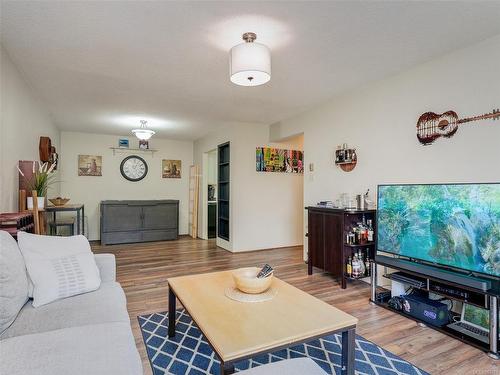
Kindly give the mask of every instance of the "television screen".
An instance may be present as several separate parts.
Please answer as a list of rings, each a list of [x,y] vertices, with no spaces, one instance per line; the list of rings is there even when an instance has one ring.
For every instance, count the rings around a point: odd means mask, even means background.
[[[449,184],[427,185],[378,185],[377,250],[452,267],[500,277],[500,183],[498,184]]]

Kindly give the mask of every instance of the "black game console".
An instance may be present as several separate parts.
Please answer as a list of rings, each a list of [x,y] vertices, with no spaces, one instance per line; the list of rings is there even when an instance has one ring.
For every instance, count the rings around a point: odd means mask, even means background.
[[[422,296],[416,295],[403,295],[405,296],[394,297],[388,302],[389,306],[404,313],[431,325],[439,327],[443,326],[449,323],[449,319],[448,306],[438,301],[432,300]]]

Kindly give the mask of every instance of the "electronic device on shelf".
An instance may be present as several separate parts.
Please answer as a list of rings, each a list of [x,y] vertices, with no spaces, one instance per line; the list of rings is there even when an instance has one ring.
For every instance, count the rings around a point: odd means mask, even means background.
[[[389,307],[399,311],[432,325],[440,327],[447,324],[449,321],[449,314],[447,305],[438,301],[430,299],[417,293],[393,297],[388,302]]]
[[[419,288],[423,288],[426,286],[424,281],[420,280],[402,272],[397,272],[390,274],[390,280],[395,280],[401,283],[406,284],[407,284],[412,287]]]
[[[489,343],[489,311],[466,303],[463,303],[461,316],[459,321],[448,325],[447,327],[485,343]]]
[[[438,293],[443,293],[448,295],[452,297],[455,297],[467,300],[468,299],[470,294],[468,292],[459,289],[446,286],[431,284],[429,288],[430,290],[435,292]]]
[[[390,300],[391,298],[391,291],[389,290],[385,290],[381,291],[377,291],[376,296],[376,301],[382,303],[384,303]]]

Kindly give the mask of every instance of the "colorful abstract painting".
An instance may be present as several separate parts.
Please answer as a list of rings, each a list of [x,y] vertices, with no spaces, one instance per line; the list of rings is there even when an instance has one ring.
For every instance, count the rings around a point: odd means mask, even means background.
[[[282,149],[269,147],[256,147],[256,171],[261,172],[271,172],[294,173],[303,173],[303,151]]]

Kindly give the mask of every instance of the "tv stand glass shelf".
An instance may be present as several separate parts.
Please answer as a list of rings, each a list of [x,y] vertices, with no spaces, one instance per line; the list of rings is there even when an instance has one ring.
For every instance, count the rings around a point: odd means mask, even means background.
[[[499,313],[500,280],[494,279],[471,278],[470,276],[448,271],[440,273],[441,269],[435,266],[436,273],[429,272],[429,266],[423,265],[420,273],[417,266],[409,267],[403,258],[400,263],[397,258],[376,255],[371,276],[371,302],[377,305],[398,313],[419,323],[448,335],[488,353],[491,358],[500,359]],[[388,301],[391,296],[391,291],[377,285],[377,272],[381,268],[376,265],[396,271],[392,273],[386,272],[382,276],[423,292],[442,296],[447,300],[464,303],[489,310],[489,342],[483,342],[465,334],[452,329],[445,325],[438,327],[430,324],[416,317],[390,307]],[[466,284],[458,284],[454,281],[460,280],[461,276],[474,280],[476,286],[488,286],[487,291],[480,287],[472,287]],[[460,318],[459,314],[451,312],[455,319]],[[405,283],[405,278],[415,281]],[[488,279],[486,285],[480,282]]]

